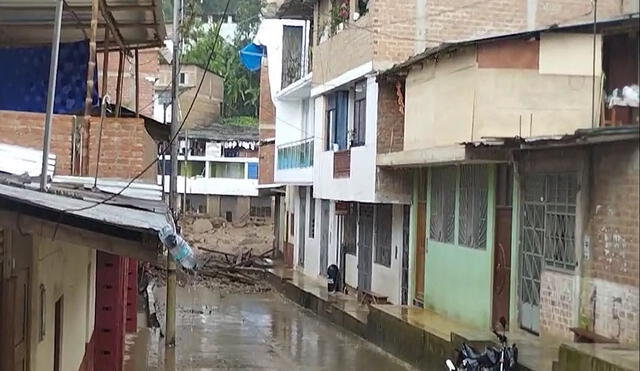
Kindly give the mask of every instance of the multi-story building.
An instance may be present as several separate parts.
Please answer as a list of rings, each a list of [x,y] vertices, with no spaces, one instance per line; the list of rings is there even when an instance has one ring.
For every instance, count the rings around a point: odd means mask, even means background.
[[[409,246],[411,258],[407,276],[409,301],[479,328],[490,328],[504,316],[512,328],[522,328],[531,332],[572,339],[575,334],[592,339],[608,338],[621,343],[638,343],[638,268],[638,150],[638,12],[601,20],[595,26],[588,22],[447,44],[418,55],[378,76],[378,82],[400,86],[401,99],[393,107],[403,113],[394,120],[378,124],[378,144],[387,143],[388,132],[401,132],[402,141],[377,154],[377,168],[392,171],[399,177],[410,172],[413,183]]]
[[[250,217],[270,219],[272,207],[270,197],[259,197],[258,184],[259,163],[258,158],[259,145],[257,127],[248,127],[232,125],[212,124],[202,128],[190,129],[179,137],[178,184],[179,203],[187,213],[205,214],[211,217],[221,217],[231,222],[245,220]],[[170,156],[165,154],[165,162],[160,161],[158,167],[158,183],[163,184],[165,192],[169,192]]]

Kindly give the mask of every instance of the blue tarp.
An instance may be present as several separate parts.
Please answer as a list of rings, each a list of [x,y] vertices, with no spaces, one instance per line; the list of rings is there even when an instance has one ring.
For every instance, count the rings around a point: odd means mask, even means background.
[[[256,71],[260,69],[261,65],[261,60],[264,53],[264,50],[262,46],[251,43],[246,46],[240,50],[240,59],[242,63],[248,70],[252,71]]]
[[[22,48],[0,48],[0,110],[8,110],[38,112],[45,112],[46,106],[51,54],[51,46],[44,47]],[[54,113],[64,114],[79,113],[84,112],[84,103],[86,92],[86,85],[89,51],[88,41],[81,42],[67,43],[60,44],[55,100],[54,105]],[[94,105],[98,103],[97,84],[94,84],[93,101]],[[97,81],[97,68],[94,75],[94,81]]]

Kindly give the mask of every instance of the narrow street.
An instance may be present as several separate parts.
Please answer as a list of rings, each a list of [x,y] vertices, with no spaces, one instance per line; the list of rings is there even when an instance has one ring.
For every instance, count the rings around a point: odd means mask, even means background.
[[[140,326],[137,334],[126,336],[125,371],[161,370],[368,370],[411,370],[411,366],[395,358],[360,338],[316,317],[273,292],[258,294],[236,294],[222,297],[214,291],[200,286],[196,288],[188,286],[178,288],[177,343],[176,349],[165,357],[164,343],[158,331]],[[160,306],[164,307],[164,287],[156,289]]]

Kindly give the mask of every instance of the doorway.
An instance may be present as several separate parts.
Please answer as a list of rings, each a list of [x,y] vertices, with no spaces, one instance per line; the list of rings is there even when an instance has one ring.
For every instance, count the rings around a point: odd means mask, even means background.
[[[513,189],[513,174],[512,167],[508,164],[502,164],[497,167],[496,198],[496,212],[495,235],[493,266],[492,316],[492,325],[495,326],[503,317],[507,322],[508,329],[510,292],[511,256],[512,203]]]
[[[358,235],[358,289],[370,291],[371,289],[372,251],[374,212],[374,205],[370,204],[359,204]]]
[[[408,301],[408,292],[409,270],[409,250],[410,216],[410,205],[403,205],[403,234],[402,257],[402,265],[401,269],[402,273],[401,280],[401,305],[407,305]]]
[[[428,185],[427,171],[421,169],[418,174],[418,182],[416,220],[416,236],[415,267],[414,277],[415,279],[414,305],[421,307],[425,306],[424,305],[425,263],[426,253],[426,223],[427,201],[427,183]]]
[[[321,231],[320,248],[319,271],[321,276],[326,277],[327,273],[328,261],[329,233],[329,224],[330,202],[329,200],[321,200]]]
[[[57,300],[55,304],[54,321],[54,371],[60,371],[61,369],[62,340],[63,312],[63,297]]]
[[[305,245],[306,231],[305,233],[306,213],[306,202],[307,196],[306,188],[302,187],[299,187],[299,206],[300,212],[298,222],[298,236],[297,240],[298,244],[298,263],[302,268],[304,265]]]

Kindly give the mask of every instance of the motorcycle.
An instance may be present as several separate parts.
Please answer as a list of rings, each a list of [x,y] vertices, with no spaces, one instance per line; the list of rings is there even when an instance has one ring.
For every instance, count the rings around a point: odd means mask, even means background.
[[[500,347],[490,346],[486,347],[484,351],[478,352],[467,344],[463,343],[460,350],[458,352],[458,356],[456,364],[450,360],[446,360],[446,365],[449,371],[510,371],[515,370],[517,364],[518,352],[516,344],[508,345],[508,340],[504,330],[502,334],[498,333],[494,328],[493,332],[499,340],[501,345]],[[506,322],[502,318],[500,322],[505,329]]]

